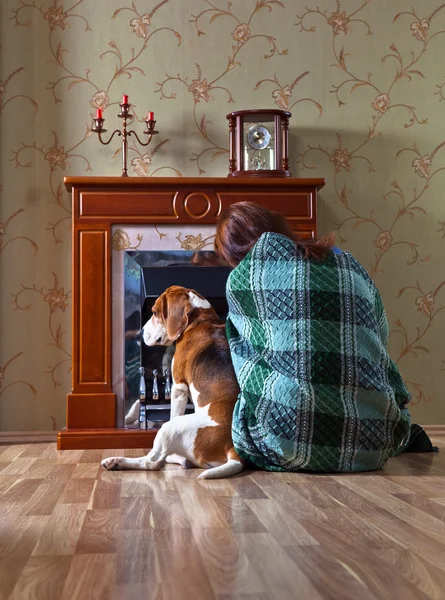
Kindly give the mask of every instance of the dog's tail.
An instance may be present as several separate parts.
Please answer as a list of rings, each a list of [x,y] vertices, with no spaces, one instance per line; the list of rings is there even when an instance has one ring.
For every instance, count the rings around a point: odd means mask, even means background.
[[[243,470],[243,464],[238,460],[230,459],[222,465],[208,469],[199,475],[198,479],[213,479],[229,477],[235,475]]]
[[[198,478],[201,479],[213,479],[229,477],[235,475],[243,470],[244,466],[243,462],[236,452],[232,446],[227,454],[227,462],[219,466],[208,469],[201,474]]]

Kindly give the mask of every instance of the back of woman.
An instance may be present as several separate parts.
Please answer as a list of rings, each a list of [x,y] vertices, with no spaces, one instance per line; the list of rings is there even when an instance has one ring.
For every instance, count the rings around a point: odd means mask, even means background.
[[[235,410],[232,433],[234,444],[239,454],[262,468],[272,470],[334,472],[368,471],[381,468],[388,458],[402,451],[409,439],[410,419],[406,406],[410,397],[396,366],[387,353],[388,326],[378,290],[362,266],[349,253],[330,250],[324,260],[311,259],[286,235],[268,232],[263,234],[231,273],[227,285],[228,314],[227,331],[234,365],[241,391]]]

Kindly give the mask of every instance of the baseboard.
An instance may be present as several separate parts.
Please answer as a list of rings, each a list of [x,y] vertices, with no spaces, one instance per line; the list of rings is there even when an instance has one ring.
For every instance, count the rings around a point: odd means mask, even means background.
[[[59,450],[92,449],[121,449],[138,448],[145,449],[152,448],[154,439],[158,430],[137,430],[113,428],[114,429],[64,429],[59,432],[57,438],[57,446]]]
[[[438,437],[445,436],[445,425],[422,425],[422,427],[430,437]]]
[[[0,445],[13,444],[44,443],[56,442],[58,431],[4,431],[0,433]]]

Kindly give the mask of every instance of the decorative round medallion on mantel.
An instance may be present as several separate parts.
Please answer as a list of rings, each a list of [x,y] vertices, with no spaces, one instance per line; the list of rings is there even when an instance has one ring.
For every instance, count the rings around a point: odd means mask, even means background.
[[[199,219],[205,217],[209,213],[211,206],[211,201],[209,197],[203,192],[192,192],[185,197],[184,203],[184,207],[186,214],[190,217],[195,219]]]

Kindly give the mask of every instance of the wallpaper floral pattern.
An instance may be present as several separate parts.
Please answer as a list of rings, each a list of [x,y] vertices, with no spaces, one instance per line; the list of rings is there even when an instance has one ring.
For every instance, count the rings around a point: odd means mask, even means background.
[[[225,115],[235,109],[274,106],[291,111],[290,147],[292,176],[324,176],[328,182],[320,196],[319,231],[335,230],[340,245],[353,253],[367,267],[382,292],[391,329],[390,348],[413,394],[413,418],[422,423],[444,423],[445,352],[443,345],[445,322],[445,205],[442,191],[445,174],[445,77],[442,64],[445,40],[445,5],[437,0],[254,0],[153,0],[90,2],[83,0],[12,0],[1,5],[0,125],[2,133],[0,165],[0,332],[0,427],[5,430],[58,429],[65,423],[65,395],[70,389],[70,320],[71,300],[70,197],[62,183],[64,175],[120,175],[119,141],[102,147],[91,130],[94,109],[103,108],[106,128],[117,127],[117,105],[123,92],[129,95],[136,127],[141,129],[148,110],[155,111],[159,135],[148,149],[130,145],[131,176],[226,176],[228,169],[228,136]],[[178,248],[187,239],[178,235]]]

